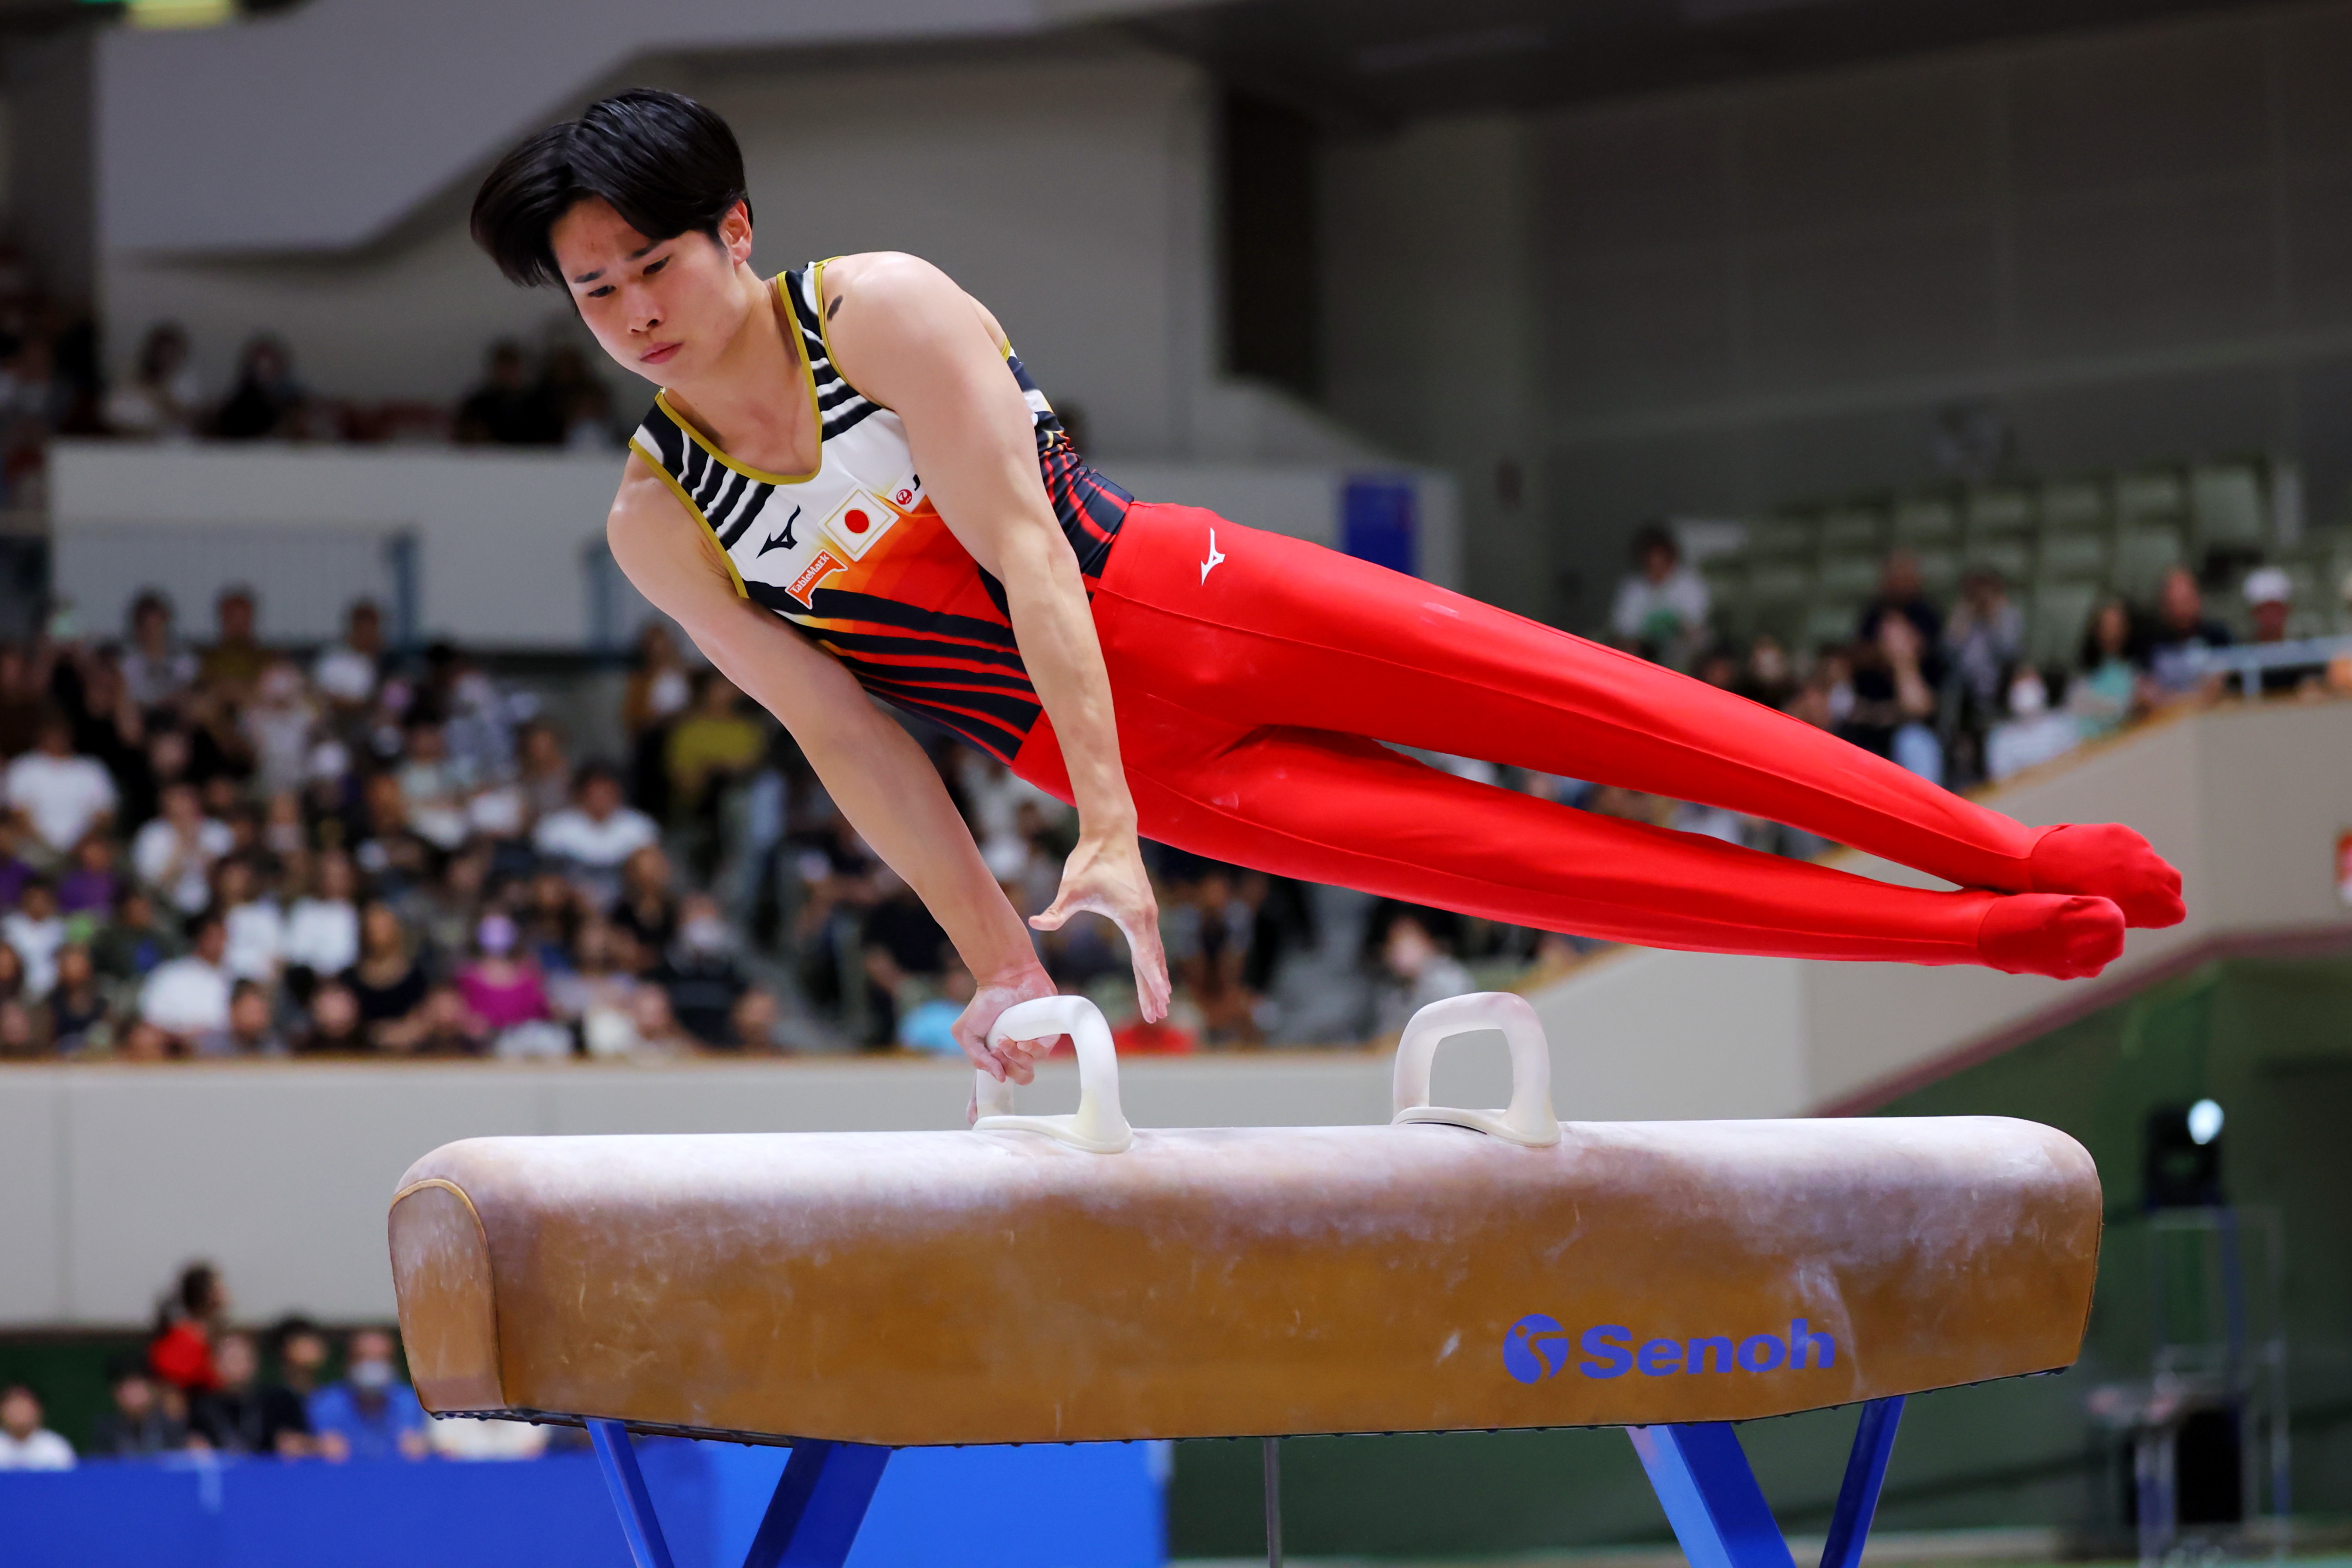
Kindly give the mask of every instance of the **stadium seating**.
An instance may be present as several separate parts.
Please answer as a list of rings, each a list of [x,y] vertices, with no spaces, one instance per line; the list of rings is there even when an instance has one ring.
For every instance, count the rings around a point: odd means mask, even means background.
[[[1918,560],[1927,593],[1948,604],[1970,570],[1997,570],[2029,618],[2028,646],[2039,664],[2071,662],[2092,608],[2108,593],[2147,605],[2165,573],[2176,566],[2214,567],[2226,578],[2259,561],[2282,566],[2294,584],[2294,635],[2321,635],[2352,629],[2343,588],[2352,570],[2352,528],[2313,529],[2293,542],[2279,542],[2273,521],[2289,470],[2252,462],[2163,466],[2055,479],[1873,496],[1788,509],[1751,526],[1746,548],[1702,561],[1721,632],[1739,641],[1768,633],[1797,646],[1814,647],[1848,641],[1890,551],[1906,550]],[[2234,592],[2215,592],[2208,606],[2226,620],[2242,621],[2243,607]]]

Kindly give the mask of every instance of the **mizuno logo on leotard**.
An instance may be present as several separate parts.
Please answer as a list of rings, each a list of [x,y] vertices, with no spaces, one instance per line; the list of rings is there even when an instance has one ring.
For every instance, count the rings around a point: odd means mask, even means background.
[[[1203,586],[1212,569],[1226,560],[1227,557],[1216,549],[1213,528],[1209,532],[1209,555],[1201,566],[1201,580]]]
[[[761,548],[757,555],[762,556],[777,549],[792,549],[797,547],[793,532],[793,526],[800,515],[802,508],[796,505],[792,515],[788,517],[781,531],[771,537]]]

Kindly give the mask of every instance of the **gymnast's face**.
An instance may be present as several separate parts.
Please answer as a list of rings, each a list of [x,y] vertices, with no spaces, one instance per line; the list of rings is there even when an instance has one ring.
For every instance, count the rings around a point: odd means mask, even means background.
[[[748,211],[740,203],[722,220],[717,239],[698,231],[653,241],[636,230],[602,198],[589,197],[575,204],[550,230],[551,248],[582,319],[617,364],[650,381],[673,387],[689,383],[719,357],[742,329],[755,302],[755,291],[742,287],[753,242]]]

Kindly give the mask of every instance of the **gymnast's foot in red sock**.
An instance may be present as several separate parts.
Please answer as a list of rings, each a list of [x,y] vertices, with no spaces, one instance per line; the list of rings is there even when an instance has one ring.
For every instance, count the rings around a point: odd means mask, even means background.
[[[2110,900],[2095,896],[2028,894],[1997,897],[1992,901],[1978,931],[1977,945],[1982,963],[2005,972],[2071,978],[2094,977],[2123,952],[2126,927],[2123,915]]]
[[[2089,894],[2113,901],[2130,927],[2163,927],[2177,925],[2186,917],[2179,873],[2157,854],[2141,834],[2121,824],[2064,824],[2046,830],[2034,844],[2028,861],[2033,892]]]

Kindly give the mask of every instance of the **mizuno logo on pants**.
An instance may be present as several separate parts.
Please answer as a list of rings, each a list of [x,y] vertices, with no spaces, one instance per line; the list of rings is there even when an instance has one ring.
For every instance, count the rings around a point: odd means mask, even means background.
[[[1212,569],[1226,560],[1227,557],[1216,549],[1213,528],[1209,532],[1209,555],[1201,567],[1201,580],[1203,586]]]

